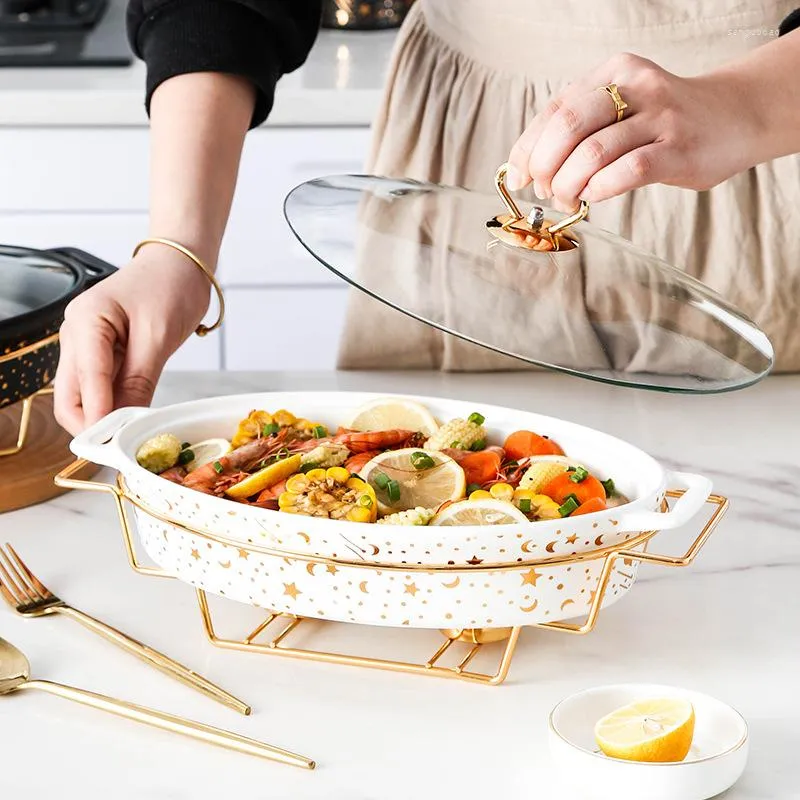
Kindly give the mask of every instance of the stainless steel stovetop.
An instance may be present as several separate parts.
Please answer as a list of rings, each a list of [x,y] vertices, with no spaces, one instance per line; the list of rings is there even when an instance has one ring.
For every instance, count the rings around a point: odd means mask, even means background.
[[[132,59],[125,32],[125,0],[0,0],[0,67],[31,67],[128,66]]]

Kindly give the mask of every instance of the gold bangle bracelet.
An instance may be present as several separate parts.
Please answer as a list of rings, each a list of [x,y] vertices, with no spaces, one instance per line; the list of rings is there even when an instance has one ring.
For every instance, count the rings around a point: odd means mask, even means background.
[[[225,303],[222,289],[211,270],[192,252],[187,248],[179,243],[169,239],[155,237],[145,239],[138,243],[134,249],[132,256],[136,256],[143,246],[150,244],[161,244],[173,248],[187,257],[207,278],[216,292],[219,308],[217,319],[212,326],[199,325],[195,330],[196,335],[202,337],[221,326],[225,312]]]

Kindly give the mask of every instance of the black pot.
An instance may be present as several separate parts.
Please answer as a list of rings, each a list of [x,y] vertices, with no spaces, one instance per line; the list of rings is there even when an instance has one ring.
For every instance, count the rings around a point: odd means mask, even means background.
[[[53,336],[60,329],[66,305],[78,295],[115,271],[113,266],[83,251],[72,248],[56,248],[46,251],[0,244],[0,359],[26,347]],[[53,380],[60,352],[59,342],[55,339],[44,346],[0,362],[0,408],[22,400],[34,394]]]

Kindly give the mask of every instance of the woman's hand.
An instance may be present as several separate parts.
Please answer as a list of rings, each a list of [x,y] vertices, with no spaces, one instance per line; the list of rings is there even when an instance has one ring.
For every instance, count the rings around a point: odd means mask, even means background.
[[[210,288],[207,278],[179,252],[157,245],[148,245],[127,266],[76,298],[67,307],[60,337],[61,353],[55,381],[55,415],[58,422],[72,434],[76,434],[117,407],[150,404],[159,376],[168,358],[194,330],[209,306]]]
[[[511,150],[508,189],[518,190],[533,180],[535,194],[543,199],[553,197],[561,210],[573,210],[580,199],[590,202],[600,201],[654,182],[704,191],[757,163],[759,128],[754,97],[733,69],[694,78],[684,78],[671,74],[654,63],[634,55],[621,54],[587,76],[571,84],[533,119]],[[614,83],[628,106],[621,121],[617,123],[614,101],[602,87]]]

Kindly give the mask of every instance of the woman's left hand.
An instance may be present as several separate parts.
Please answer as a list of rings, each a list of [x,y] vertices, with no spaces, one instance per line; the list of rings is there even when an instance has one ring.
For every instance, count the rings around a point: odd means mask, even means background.
[[[589,75],[572,83],[533,119],[511,150],[507,186],[514,191],[534,180],[534,193],[541,198],[554,198],[553,206],[572,211],[580,199],[595,203],[655,182],[698,190],[706,190],[750,166],[752,155],[757,149],[758,121],[754,103],[749,101],[748,92],[730,69],[691,79],[675,76],[647,59],[622,53]],[[614,83],[628,107],[618,123],[614,100],[602,87]]]

